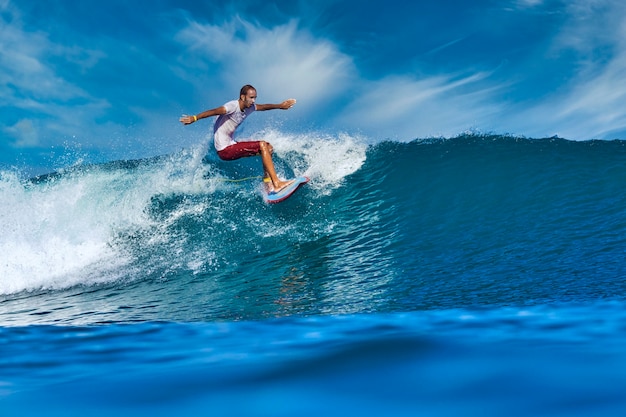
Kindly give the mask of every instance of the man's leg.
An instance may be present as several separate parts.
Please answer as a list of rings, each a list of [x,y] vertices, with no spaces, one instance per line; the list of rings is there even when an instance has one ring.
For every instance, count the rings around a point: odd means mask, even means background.
[[[260,141],[260,151],[262,159],[263,166],[265,173],[266,177],[269,177],[271,181],[273,187],[272,191],[278,191],[288,185],[294,181],[283,181],[279,179],[276,173],[272,157],[273,148],[269,143],[264,141]]]

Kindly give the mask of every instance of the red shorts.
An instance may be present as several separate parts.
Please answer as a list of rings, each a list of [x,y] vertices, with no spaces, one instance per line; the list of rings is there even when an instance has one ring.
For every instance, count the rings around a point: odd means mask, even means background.
[[[260,141],[250,141],[248,142],[238,142],[234,144],[229,146],[222,150],[217,152],[219,157],[223,160],[235,160],[244,157],[255,156],[260,154]]]

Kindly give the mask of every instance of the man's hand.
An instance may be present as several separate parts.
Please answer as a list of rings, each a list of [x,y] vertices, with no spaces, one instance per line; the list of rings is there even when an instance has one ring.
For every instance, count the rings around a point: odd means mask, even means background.
[[[178,120],[182,123],[186,125],[190,124],[198,120],[196,116],[192,116],[184,115]]]
[[[281,103],[279,107],[284,110],[290,109],[294,105],[296,104],[296,99],[292,99],[294,98],[286,100],[285,101]]]

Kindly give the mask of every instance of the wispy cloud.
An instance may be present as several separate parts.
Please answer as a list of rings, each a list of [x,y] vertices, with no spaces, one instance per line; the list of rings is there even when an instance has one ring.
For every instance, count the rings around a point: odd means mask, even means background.
[[[554,135],[577,140],[623,137],[626,130],[626,82],[626,4],[617,0],[578,1],[550,6],[546,1],[515,1],[516,8],[522,10],[548,7],[545,13],[559,13],[561,25],[553,31],[553,38],[547,38],[528,56],[511,63],[504,70],[480,71],[462,76],[455,74],[424,74],[418,78],[412,75],[402,74],[364,82],[362,94],[355,99],[338,118],[339,124],[362,129],[377,136],[405,139],[432,136],[453,136],[469,129],[534,137],[542,137]],[[552,73],[554,67],[564,67],[562,83],[548,83],[537,89],[531,82],[542,78],[542,72]],[[517,99],[528,94],[524,91],[531,88],[537,96],[524,100]],[[468,62],[470,66],[479,64]]]
[[[524,9],[533,8],[542,5],[544,2],[544,0],[513,0],[512,2],[515,7],[520,9]]]
[[[570,57],[560,65],[568,65],[572,68],[569,81],[557,87],[538,104],[520,111],[520,119],[511,121],[519,126],[525,120],[532,120],[531,126],[526,123],[526,133],[531,134],[553,134],[572,139],[613,138],[626,132],[626,82],[626,4],[618,0],[581,0],[568,3],[564,11],[567,17],[547,52],[557,65],[560,61],[561,54]]]
[[[626,9],[626,3],[615,0],[599,0],[592,2],[574,1],[570,6],[572,25],[567,25],[559,39],[563,47],[573,48],[579,55],[578,64],[579,69],[575,79],[575,84],[559,110],[559,117],[574,123],[573,128],[581,129],[580,120],[586,120],[585,128],[589,133],[603,137],[619,131],[626,132],[626,82]],[[575,25],[577,30],[573,31],[571,27]]]
[[[482,124],[499,112],[498,107],[489,102],[491,95],[497,87],[484,84],[490,73],[478,73],[466,75],[447,75],[433,76],[417,79],[405,76],[395,76],[362,84],[361,92],[339,117],[338,124],[372,133],[381,138],[389,138],[405,140],[433,136],[452,136]]]
[[[324,102],[345,92],[355,74],[355,67],[350,57],[344,54],[332,43],[326,40],[317,38],[307,31],[298,27],[297,21],[293,20],[286,24],[268,28],[258,26],[238,17],[223,25],[214,25],[192,22],[178,34],[177,40],[187,46],[189,56],[183,61],[192,66],[191,60],[201,60],[210,72],[204,78],[217,77],[222,86],[227,88],[230,95],[235,94],[243,83],[253,83],[259,90],[263,100],[277,100],[292,97],[300,98],[298,109],[308,110],[318,107]],[[220,89],[216,84],[215,89]]]
[[[455,39],[437,47],[432,49],[425,54],[429,55],[437,53],[445,49],[457,44],[465,39],[465,37],[462,37]]]
[[[24,119],[11,126],[6,126],[3,130],[14,138],[13,146],[16,148],[27,148],[36,147],[40,145],[38,132],[32,120]]]
[[[95,99],[79,86],[59,76],[49,63],[50,57],[71,57],[76,55],[76,49],[56,44],[50,41],[45,33],[38,31],[30,31],[24,28],[20,11],[7,0],[0,4],[0,79],[0,106],[12,109],[12,113],[23,114],[13,124],[0,126],[4,133],[13,139],[13,145],[17,147],[34,147],[46,144],[41,142],[44,136],[38,129],[45,129],[49,138],[51,131],[59,135],[72,135],[71,128],[81,124],[80,118],[95,114],[93,110],[102,109],[108,105],[104,100]],[[47,118],[52,123],[40,123]],[[72,102],[81,103],[73,106]],[[92,121],[93,115],[87,119]]]

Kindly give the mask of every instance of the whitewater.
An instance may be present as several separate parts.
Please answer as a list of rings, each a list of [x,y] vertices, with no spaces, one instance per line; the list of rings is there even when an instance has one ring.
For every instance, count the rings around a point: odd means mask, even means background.
[[[119,412],[140,415],[204,414],[229,415],[420,415],[621,415],[626,409],[625,383],[626,231],[626,141],[570,141],[558,138],[534,139],[497,135],[472,134],[410,141],[371,141],[354,135],[291,134],[269,129],[261,134],[274,146],[277,171],[281,177],[308,176],[311,181],[285,202],[269,206],[262,201],[259,158],[221,162],[205,144],[169,155],[97,164],[80,164],[33,178],[24,178],[19,171],[0,171],[0,224],[0,408],[12,415],[108,415]]]

